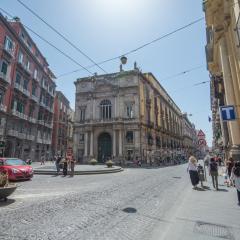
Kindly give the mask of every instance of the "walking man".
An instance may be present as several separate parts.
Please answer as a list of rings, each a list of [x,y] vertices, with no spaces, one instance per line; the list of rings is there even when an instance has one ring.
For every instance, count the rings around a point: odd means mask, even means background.
[[[218,189],[218,165],[214,158],[212,158],[210,159],[209,170],[209,175],[211,175],[212,179],[213,186],[217,191]]]
[[[61,159],[62,159],[60,155],[56,157],[56,161],[55,161],[57,172],[57,176],[59,174],[60,170],[60,165]]]

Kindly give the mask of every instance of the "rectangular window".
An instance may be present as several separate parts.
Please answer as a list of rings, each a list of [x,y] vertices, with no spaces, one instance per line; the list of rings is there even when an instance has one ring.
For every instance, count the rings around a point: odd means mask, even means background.
[[[84,141],[84,134],[80,134],[79,137],[79,143],[85,142]]]
[[[4,60],[2,63],[1,72],[5,75],[7,75],[8,65]]]
[[[18,73],[16,73],[16,81],[14,81],[18,84],[22,83],[21,82],[21,75]]]
[[[86,109],[85,108],[81,108],[80,111],[80,121],[85,121],[85,111]]]
[[[12,53],[13,51],[13,47],[14,49],[13,45],[13,41],[7,36],[5,38],[4,47],[6,51],[7,49],[7,51]]]
[[[21,113],[24,113],[24,106],[21,102],[17,102],[17,105],[16,110]]]
[[[4,92],[0,90],[0,104],[4,103],[3,102],[4,94]]]
[[[26,62],[26,66],[27,70],[30,70],[30,61],[28,59]]]
[[[133,137],[134,139],[133,135],[133,131],[129,131],[126,133],[126,137],[127,143],[133,143]]]
[[[37,69],[35,69],[34,72],[34,79],[37,79],[38,73]]]
[[[28,85],[29,81],[26,79],[25,79],[23,84],[23,88],[26,90],[28,90]]]
[[[18,56],[18,61],[19,63],[23,63],[23,54],[20,50]]]
[[[36,96],[37,95],[36,90],[37,88],[35,84],[33,84],[32,87],[32,95]]]
[[[129,118],[133,118],[133,105],[132,104],[128,104],[127,107],[127,117]]]

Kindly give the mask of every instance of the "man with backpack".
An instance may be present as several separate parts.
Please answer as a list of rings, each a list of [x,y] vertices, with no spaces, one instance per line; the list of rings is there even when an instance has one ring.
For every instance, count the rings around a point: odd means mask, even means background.
[[[214,158],[213,157],[210,159],[209,170],[209,175],[211,175],[212,179],[213,186],[217,191],[218,189],[218,165]]]

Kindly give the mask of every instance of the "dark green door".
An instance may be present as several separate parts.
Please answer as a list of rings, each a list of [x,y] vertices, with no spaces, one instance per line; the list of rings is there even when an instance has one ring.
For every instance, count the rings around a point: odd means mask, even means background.
[[[106,160],[111,159],[112,151],[112,147],[111,136],[107,133],[103,133],[99,135],[98,140],[98,162],[103,163],[104,163]]]

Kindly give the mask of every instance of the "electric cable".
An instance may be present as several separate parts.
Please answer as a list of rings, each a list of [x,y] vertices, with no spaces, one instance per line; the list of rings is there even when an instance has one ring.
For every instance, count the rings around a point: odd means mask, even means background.
[[[78,47],[65,36],[61,33],[54,27],[51,25],[45,20],[41,17],[34,11],[24,3],[20,0],[17,0],[22,6],[30,12],[41,21],[53,31],[64,40],[71,46],[76,50],[79,52],[94,64],[94,66],[96,66],[100,69],[105,73],[107,73],[102,67],[97,64],[99,63],[97,63],[85,53]]]

